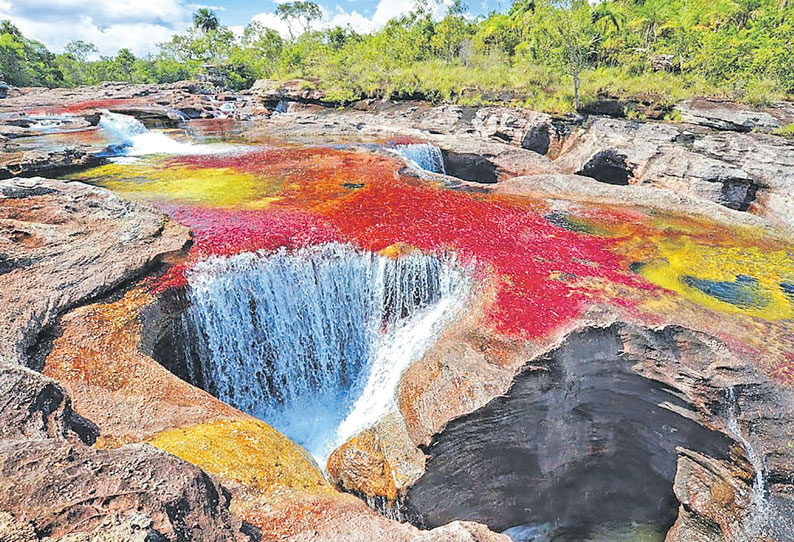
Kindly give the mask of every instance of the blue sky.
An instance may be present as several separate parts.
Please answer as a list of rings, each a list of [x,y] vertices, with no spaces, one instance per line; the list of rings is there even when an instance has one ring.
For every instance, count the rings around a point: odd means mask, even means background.
[[[0,19],[9,19],[20,27],[25,35],[42,42],[52,50],[59,51],[70,41],[78,39],[94,43],[103,55],[111,55],[125,47],[140,55],[156,50],[156,44],[167,40],[174,34],[185,30],[190,25],[191,13],[201,6],[215,9],[222,23],[240,32],[252,19],[286,34],[286,25],[274,15],[279,1],[267,0],[0,0]],[[350,26],[360,32],[366,32],[380,27],[390,19],[412,9],[414,0],[320,0],[324,15],[323,26]],[[509,6],[511,0],[469,0],[470,15],[484,14],[495,9],[504,9]],[[443,0],[437,0],[440,4],[437,11],[440,15],[444,10]]]

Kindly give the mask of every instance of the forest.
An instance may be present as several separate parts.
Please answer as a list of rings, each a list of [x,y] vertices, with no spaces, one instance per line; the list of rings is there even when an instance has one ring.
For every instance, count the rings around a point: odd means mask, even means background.
[[[463,1],[455,0],[439,18],[432,0],[424,0],[408,15],[395,19],[371,34],[358,34],[350,28],[327,28],[322,22],[322,11],[311,1],[280,3],[277,14],[290,25],[287,38],[255,22],[237,35],[206,7],[195,12],[191,29],[157,45],[157,53],[141,57],[124,48],[114,56],[99,56],[94,44],[72,41],[60,52],[49,51],[43,44],[25,37],[10,21],[0,21],[0,78],[13,86],[69,87],[111,81],[138,83],[167,83],[203,75],[230,89],[246,89],[257,79],[309,79],[324,90],[330,102],[347,103],[364,98],[419,98],[433,101],[472,104],[507,102],[552,112],[573,112],[601,96],[642,99],[645,95],[672,102],[694,95],[720,96],[759,105],[794,96],[794,0],[606,0],[593,5],[587,1],[516,0],[505,10],[471,18]]]

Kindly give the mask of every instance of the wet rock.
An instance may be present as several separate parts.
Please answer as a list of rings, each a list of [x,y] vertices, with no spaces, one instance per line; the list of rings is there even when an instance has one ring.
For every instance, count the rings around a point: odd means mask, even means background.
[[[677,503],[671,487],[676,467],[676,446],[685,443],[715,457],[726,457],[731,440],[676,412],[693,408],[668,393],[663,386],[646,379],[630,370],[635,361],[626,355],[623,341],[645,341],[631,332],[613,328],[589,330],[569,336],[561,347],[540,359],[517,377],[510,390],[471,414],[450,422],[431,442],[425,451],[428,456],[425,473],[407,492],[403,503],[409,516],[428,526],[440,525],[454,518],[484,522],[497,532],[519,525],[553,522],[575,525],[609,522],[651,522],[667,529],[677,516]],[[669,410],[659,407],[662,403],[671,403]]]
[[[145,532],[146,540],[205,541],[249,540],[241,531],[241,522],[228,511],[230,495],[199,469],[146,445],[133,445],[113,450],[103,450],[50,440],[7,441],[0,444],[0,508],[14,517],[17,524],[31,524],[38,535],[56,538],[72,535],[98,540],[110,526],[122,532],[125,525],[128,530]]]
[[[676,107],[683,122],[723,130],[746,132],[755,130],[768,132],[780,127],[780,121],[769,113],[738,104],[733,102],[703,98],[695,98],[683,102]]]
[[[134,278],[158,262],[163,255],[180,249],[189,241],[188,232],[160,213],[142,205],[126,201],[106,190],[75,182],[69,183],[37,178],[1,181],[0,187],[0,251],[3,255],[4,273],[0,274],[0,358],[25,365],[29,362],[28,351],[37,341],[42,330],[54,324],[57,317],[64,311],[97,296],[104,294]]]
[[[424,471],[425,455],[415,447],[408,434],[401,413],[393,412],[385,417],[375,426],[354,437],[332,453],[328,461],[328,474],[340,488],[370,500],[374,508],[382,509],[387,515],[393,512],[391,508],[407,487],[417,480]],[[399,516],[399,510],[392,515]]]
[[[92,166],[101,164],[104,160],[99,154],[97,149],[85,146],[70,147],[60,150],[36,150],[25,152],[23,154],[4,159],[0,162],[0,180],[7,179],[17,176],[29,176],[66,170],[71,168]]]
[[[8,97],[9,91],[9,86],[4,81],[0,81],[0,99],[4,99]]]
[[[666,542],[703,542],[718,541],[731,542],[762,541],[760,537],[753,536],[749,531],[751,526],[748,518],[753,504],[751,499],[753,471],[750,465],[737,459],[732,462],[712,458],[684,448],[680,448],[674,490],[677,498],[681,504],[678,519],[668,534]]]

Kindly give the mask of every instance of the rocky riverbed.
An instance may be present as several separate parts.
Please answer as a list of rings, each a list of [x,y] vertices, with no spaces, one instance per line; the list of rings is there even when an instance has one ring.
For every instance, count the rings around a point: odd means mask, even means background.
[[[368,101],[337,108],[304,81],[278,86],[263,81],[243,94],[220,93],[191,82],[164,86],[109,85],[71,90],[15,89],[0,104],[0,385],[6,398],[0,409],[0,538],[11,540],[553,540],[782,541],[794,539],[794,239],[794,143],[770,132],[794,120],[790,103],[758,111],[737,104],[700,99],[679,105],[679,123],[645,122],[612,117],[557,117],[521,109]],[[307,452],[288,409],[296,383],[323,371],[351,390],[330,455]],[[245,386],[224,382],[208,364],[247,362]],[[284,374],[283,344],[313,372]],[[225,304],[207,327],[194,311],[208,302]],[[320,423],[306,403],[295,403],[311,432]],[[323,344],[338,348],[328,359],[317,353]],[[353,358],[373,358],[357,375]],[[275,406],[270,410],[251,407],[250,397]],[[318,292],[304,296],[288,292],[312,287]],[[346,369],[333,373],[326,358]],[[347,306],[341,321],[333,304]]]

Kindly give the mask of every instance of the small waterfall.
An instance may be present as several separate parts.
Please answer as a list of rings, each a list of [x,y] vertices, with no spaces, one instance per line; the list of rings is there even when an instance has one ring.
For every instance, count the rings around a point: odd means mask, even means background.
[[[428,143],[397,145],[394,150],[404,158],[411,161],[420,168],[428,172],[446,174],[446,172],[443,155],[441,149],[434,145]]]
[[[395,260],[343,246],[334,244],[291,252],[283,250],[270,255],[249,253],[227,258],[212,258],[196,266],[189,276],[189,299],[192,304],[182,319],[184,336],[193,338],[187,346],[188,371],[193,373],[192,381],[205,383],[205,388],[220,399],[267,422],[308,449],[321,462],[338,443],[377,420],[394,405],[394,391],[402,371],[422,353],[445,320],[463,303],[469,284],[453,262],[416,253]]]
[[[738,398],[734,387],[727,388],[727,401],[728,407],[726,419],[726,425],[733,435],[742,445],[755,473],[750,499],[752,508],[749,520],[745,527],[748,534],[755,535],[762,535],[768,523],[768,504],[766,498],[766,485],[765,476],[766,468],[763,455],[759,453],[748,439],[744,436],[738,420],[739,410]]]
[[[120,150],[120,154],[127,156],[143,156],[157,154],[174,154],[181,155],[218,153],[233,148],[229,145],[199,145],[175,140],[161,132],[151,131],[141,122],[132,116],[115,113],[103,110],[100,118],[99,127],[106,131],[113,139],[119,141],[122,145],[111,145],[111,149]]]
[[[149,133],[149,131],[142,122],[131,116],[109,112],[108,110],[103,110],[100,117],[99,126],[120,141],[128,143],[132,143],[135,137]]]

